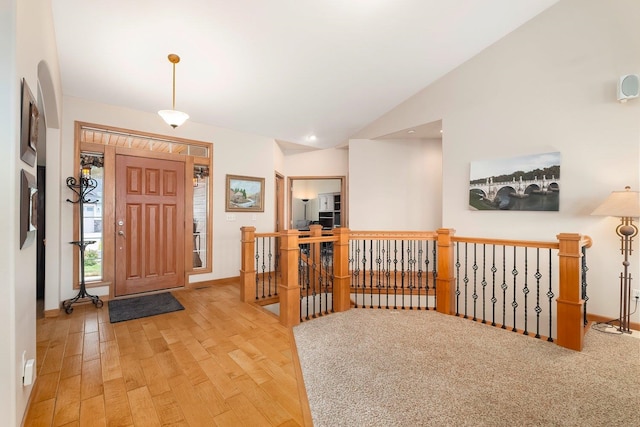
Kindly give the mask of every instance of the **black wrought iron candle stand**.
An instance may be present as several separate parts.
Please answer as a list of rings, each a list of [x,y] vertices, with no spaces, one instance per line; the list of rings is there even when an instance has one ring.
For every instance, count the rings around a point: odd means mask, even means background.
[[[89,299],[98,308],[103,307],[103,301],[97,296],[89,294],[86,289],[85,278],[85,267],[84,263],[86,246],[95,243],[95,241],[88,241],[84,239],[84,210],[83,205],[86,203],[94,203],[88,197],[89,193],[97,187],[97,181],[89,176],[85,176],[81,171],[79,178],[73,177],[68,177],[65,184],[75,193],[77,200],[67,199],[67,202],[78,205],[79,209],[79,220],[80,224],[79,231],[79,240],[70,242],[79,247],[80,267],[80,287],[79,292],[74,298],[63,301],[63,308],[68,315],[73,312],[72,304]]]

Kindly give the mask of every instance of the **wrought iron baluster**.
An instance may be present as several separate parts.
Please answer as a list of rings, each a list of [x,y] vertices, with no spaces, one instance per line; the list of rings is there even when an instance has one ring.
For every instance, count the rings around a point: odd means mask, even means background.
[[[384,266],[382,264],[382,259],[381,255],[383,250],[384,252],[383,244],[380,240],[376,240],[376,259],[377,277],[377,281],[376,286],[378,293],[378,309],[382,308],[381,307],[381,286],[382,288],[381,280],[382,280],[381,276],[383,273]]]
[[[513,326],[512,331],[517,331],[516,324],[516,312],[518,305],[516,300],[517,286],[517,279],[518,271],[516,267],[517,251],[517,247],[513,246],[513,268],[512,272],[513,280],[513,299],[511,304],[513,309]]]
[[[460,287],[460,253],[459,255],[460,247],[460,242],[455,242],[456,250],[456,261],[455,265],[456,269],[456,288],[455,292],[456,298],[456,305],[455,303],[456,311],[456,316],[459,316],[459,309]]]
[[[587,247],[583,245],[582,250],[581,275],[581,287],[582,291],[581,296],[584,302],[584,307],[583,314],[584,318],[583,322],[585,327],[588,323],[587,316],[587,302],[589,298],[587,294],[587,273],[589,269],[587,263]]]
[[[255,299],[257,300],[261,297],[259,296],[260,292],[260,287],[259,268],[259,243],[255,245],[255,256],[254,254],[255,262],[255,269],[256,273],[255,282]]]
[[[398,252],[397,245],[397,240],[394,240],[394,260],[393,258],[394,267],[394,309],[397,309],[397,275],[398,271],[397,266],[398,262],[397,253]]]
[[[355,283],[355,296],[354,307],[357,308],[359,307],[358,302],[359,274],[360,276],[360,240],[354,241],[355,245],[354,264],[355,265],[354,272],[354,278],[353,283]]]
[[[482,250],[483,254],[482,255],[482,283],[481,281],[482,289],[482,323],[485,324],[486,322],[486,288],[487,284],[486,277],[486,244],[482,244]]]
[[[540,272],[540,248],[536,248],[536,272],[534,276],[536,280],[536,305],[535,309],[536,315],[536,332],[535,337],[540,339],[540,313],[542,312],[542,308],[540,306],[540,280],[542,276]]]
[[[370,308],[374,308],[373,303],[373,298],[374,294],[373,290],[374,276],[374,267],[373,269],[374,257],[373,240],[370,241],[369,252],[370,277],[369,289],[370,293],[369,295],[370,301]]]
[[[363,239],[362,244],[363,245],[362,254],[363,256],[361,260],[362,268],[362,281],[361,285],[362,289],[362,307],[366,309],[366,260],[367,262],[366,255],[367,251],[366,246],[367,241]]]
[[[492,321],[491,325],[496,327],[495,317],[496,319],[496,304],[498,300],[496,296],[496,274],[497,270],[495,262],[496,249],[496,245],[492,245],[492,265],[491,269],[492,275],[492,296],[491,300],[492,304]]]
[[[432,274],[433,276],[433,296],[434,294],[433,301],[434,301],[433,305],[433,309],[436,310],[437,304],[437,295],[436,288],[437,286],[436,281],[438,272],[437,269],[438,262],[437,261],[437,243],[438,242],[434,241],[432,246],[433,262]]]
[[[405,241],[401,239],[401,248],[400,252],[401,256],[400,262],[401,268],[401,309],[405,309],[404,299],[405,295],[405,284],[406,278],[405,251],[404,246],[405,248]]]
[[[261,240],[262,246],[261,263],[261,267],[262,273],[261,271],[262,292],[262,298],[266,298],[265,289],[265,273],[266,269],[265,260],[265,244],[266,238],[262,238]]]
[[[422,283],[423,283],[423,279],[422,260],[424,253],[423,245],[423,241],[418,241],[418,249],[417,272],[417,281],[418,285],[417,288],[418,300],[418,304],[417,309],[420,310],[421,308],[420,304],[421,298],[421,292],[423,288]],[[428,307],[428,291],[425,285],[425,309],[429,308]],[[427,240],[424,243],[428,245]]]
[[[272,267],[272,237],[269,237],[268,243],[269,242],[268,248],[269,246],[268,257],[268,289],[268,296],[271,297],[272,295],[272,276],[273,272]]]
[[[473,292],[472,296],[473,300],[473,320],[476,321],[477,319],[476,312],[478,295],[477,292],[477,272],[478,268],[477,259],[477,244],[473,243],[473,263],[472,267],[473,271]]]
[[[464,276],[463,280],[464,284],[464,299],[463,297],[464,305],[464,318],[467,319],[468,317],[468,285],[469,281],[468,270],[468,244],[469,243],[465,242],[464,247]]]
[[[389,291],[391,287],[391,262],[392,262],[390,254],[391,254],[391,242],[388,240],[386,240],[386,266],[385,279],[386,309],[389,309]]]
[[[501,288],[503,292],[502,299],[503,303],[502,312],[502,324],[501,328],[506,330],[506,293],[508,286],[506,283],[506,246],[503,245],[502,273],[503,281],[501,285]]]
[[[524,328],[523,335],[529,335],[528,330],[528,304],[527,306],[529,289],[528,286],[528,248],[524,247],[524,252],[525,256],[524,265],[525,270],[524,273],[524,285],[523,289],[524,299]]]
[[[549,332],[547,342],[553,342],[552,333],[552,311],[553,299],[555,295],[552,290],[552,276],[551,249],[549,249],[549,275],[548,280],[549,286],[548,290],[547,295],[549,302]]]

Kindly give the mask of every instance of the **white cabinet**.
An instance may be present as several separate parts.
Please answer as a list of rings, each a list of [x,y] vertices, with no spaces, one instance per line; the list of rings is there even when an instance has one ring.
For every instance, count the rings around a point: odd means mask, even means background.
[[[318,193],[319,209],[319,223],[325,228],[341,227],[341,193]]]
[[[318,198],[319,204],[318,211],[321,212],[333,211],[334,209],[334,193],[320,193],[322,194],[318,194]]]

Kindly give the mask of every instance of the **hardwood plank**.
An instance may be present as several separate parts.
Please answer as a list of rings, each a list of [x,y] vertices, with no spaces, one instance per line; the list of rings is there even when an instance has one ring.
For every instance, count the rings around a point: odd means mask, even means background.
[[[105,412],[104,399],[104,395],[97,395],[81,402],[80,411],[80,417],[79,424],[82,426],[102,427],[107,425]]]
[[[127,395],[132,409],[132,414],[135,427],[160,426],[161,424],[154,405],[153,399],[146,386],[128,391]]]
[[[109,341],[101,344],[101,358],[102,378],[104,382],[122,377],[122,372],[120,362],[119,342],[115,341]]]
[[[210,413],[215,416],[223,413],[231,409],[226,402],[224,397],[219,393],[211,381],[205,381],[194,386],[195,389],[200,397],[205,403]]]
[[[120,358],[120,364],[122,371],[122,375],[125,382],[126,389],[129,391],[146,386],[146,377],[137,356],[138,355],[128,354]]]
[[[121,377],[104,382],[104,391],[105,413],[108,426],[127,426],[133,424],[133,420],[131,415],[131,411],[124,381]]]
[[[169,346],[184,375],[188,377],[192,385],[194,385],[207,380],[207,376],[188,349],[182,342],[178,342]]]
[[[180,407],[185,419],[190,425],[197,426],[204,426],[213,425],[214,419],[204,402],[198,395],[186,376],[180,375],[171,378],[168,380],[174,395],[176,401]]]
[[[94,359],[96,360],[87,361],[82,364],[81,374],[81,399],[83,400],[95,397],[96,396],[102,396],[104,391],[103,387],[103,383],[101,363],[100,359]]]
[[[155,358],[151,357],[146,359],[140,360],[140,364],[144,375],[146,384],[152,396],[160,395],[171,390],[167,379],[164,375],[160,366]]]
[[[76,376],[60,380],[54,413],[54,426],[61,426],[77,420],[79,419],[80,406],[80,400],[81,396],[80,389],[81,375]]]
[[[25,419],[29,420],[23,425],[31,427],[48,427],[52,425],[55,405],[55,397],[47,400],[36,402],[31,402],[26,415]]]
[[[199,363],[203,370],[219,392],[223,397],[227,398],[239,393],[239,389],[235,385],[233,380],[224,372],[223,368],[219,365],[215,359],[211,358],[199,362]]]
[[[96,332],[84,333],[84,340],[83,360],[86,361],[100,358],[100,344],[99,335],[97,331]]]
[[[58,390],[59,372],[55,372],[47,374],[38,376],[32,393],[31,402],[36,403],[47,401],[53,399],[55,400]]]
[[[229,356],[258,384],[271,380],[272,378],[269,373],[263,370],[253,359],[242,350],[239,349],[229,353]]]
[[[66,378],[82,374],[81,373],[82,367],[82,353],[78,354],[67,357],[64,358],[60,372],[60,378]]]
[[[186,423],[183,425],[187,425],[181,410],[175,399],[172,391],[169,391],[152,397],[157,414],[160,421],[163,426],[172,425],[182,425],[179,423]]]
[[[65,358],[70,356],[77,355],[83,355],[83,346],[84,332],[76,332],[74,333],[70,333],[67,338],[65,347],[64,356]]]
[[[99,323],[98,329],[100,340],[101,343],[114,340],[116,338],[113,326],[110,323],[106,322],[108,323]]]
[[[242,393],[227,399],[227,402],[239,419],[241,424],[239,425],[256,426],[267,426],[271,425],[268,419],[256,408],[245,394]]]
[[[249,378],[244,378],[236,381],[236,384],[244,396],[246,396],[255,408],[269,420],[270,424],[279,426],[288,421],[293,419],[293,415],[288,413],[278,402],[274,402],[268,394],[257,384]]]

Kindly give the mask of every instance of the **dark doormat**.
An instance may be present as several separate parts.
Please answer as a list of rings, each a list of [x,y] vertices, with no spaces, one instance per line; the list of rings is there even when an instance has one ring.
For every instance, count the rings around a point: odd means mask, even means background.
[[[108,300],[110,322],[115,323],[134,319],[147,317],[171,312],[175,311],[184,310],[184,308],[178,300],[170,292],[118,300]]]

